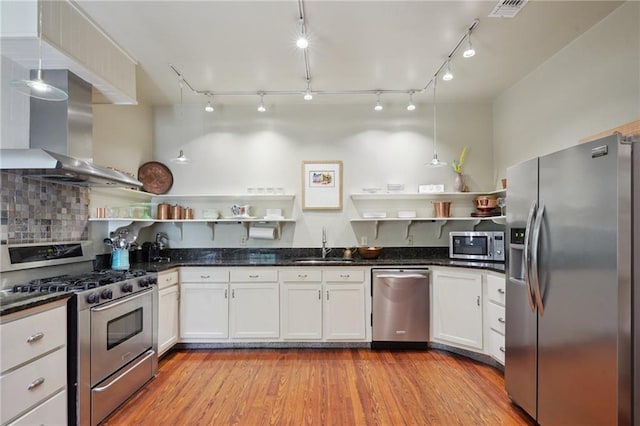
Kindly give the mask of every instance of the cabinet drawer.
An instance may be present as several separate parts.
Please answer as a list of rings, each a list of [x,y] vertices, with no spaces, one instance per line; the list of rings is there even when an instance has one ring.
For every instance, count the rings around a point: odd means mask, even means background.
[[[500,334],[494,330],[490,330],[489,339],[489,352],[492,357],[504,365],[505,349],[505,340],[504,335]]]
[[[326,282],[364,282],[364,270],[344,269],[337,269],[335,270],[329,270],[325,271],[325,276]]]
[[[168,271],[158,273],[158,288],[161,289],[169,287],[178,284],[179,280],[179,275],[178,270],[174,270]]]
[[[505,331],[505,308],[496,304],[492,302],[488,302],[488,313],[489,325],[491,329],[496,331],[504,335]]]
[[[11,426],[16,425],[23,425],[27,426],[36,425],[65,425],[68,423],[67,410],[67,393],[65,389],[55,395],[51,398],[16,420],[16,421],[9,424]]]
[[[294,269],[289,269],[285,270],[282,270],[279,272],[280,278],[282,282],[321,282],[322,278],[322,271],[318,270]]]
[[[492,275],[487,273],[487,287],[488,295],[489,299],[495,302],[504,306],[505,302],[505,280],[504,275],[500,276]]]
[[[10,390],[10,392],[3,392],[1,402],[1,420],[3,424],[23,411],[44,400],[57,391],[65,387],[66,383],[66,347],[53,352],[48,355],[0,377],[0,388],[4,390]]]
[[[183,267],[180,271],[180,278],[182,282],[216,282],[225,283],[229,281],[229,270],[225,268],[207,267]]]
[[[5,371],[60,346],[66,345],[66,306],[61,306],[56,308],[6,323],[0,324],[0,332],[1,350],[0,371]]]
[[[266,269],[256,268],[254,269],[239,269],[231,270],[231,282],[278,282],[278,271],[274,269]]]

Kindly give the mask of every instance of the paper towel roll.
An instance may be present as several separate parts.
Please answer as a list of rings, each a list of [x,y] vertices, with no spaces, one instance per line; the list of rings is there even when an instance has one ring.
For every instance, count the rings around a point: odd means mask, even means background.
[[[272,227],[251,227],[249,230],[249,238],[254,239],[274,240],[275,238],[276,229]]]

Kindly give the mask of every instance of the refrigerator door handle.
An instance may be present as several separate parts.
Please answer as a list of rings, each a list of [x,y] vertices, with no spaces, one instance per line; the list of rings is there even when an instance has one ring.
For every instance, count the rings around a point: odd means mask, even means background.
[[[542,317],[544,314],[544,307],[540,287],[538,269],[538,257],[539,239],[541,230],[545,207],[544,203],[541,201],[539,210],[535,220],[534,229],[532,240],[532,246],[531,263],[532,267],[531,270],[533,278],[532,281],[539,313]]]
[[[530,269],[531,265],[530,252],[530,244],[531,230],[535,216],[535,213],[537,209],[537,202],[533,200],[528,216],[525,230],[524,249],[524,279],[526,287],[527,297],[531,311],[534,312],[536,308],[533,293],[533,291],[530,279]]]

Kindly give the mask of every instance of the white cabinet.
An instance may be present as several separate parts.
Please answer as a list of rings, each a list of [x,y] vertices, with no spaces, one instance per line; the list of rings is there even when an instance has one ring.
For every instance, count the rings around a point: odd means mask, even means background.
[[[434,268],[433,272],[432,295],[432,319],[434,340],[438,340],[458,346],[479,349],[483,349],[483,325],[482,272],[455,271],[446,269]]]
[[[322,320],[323,316],[322,287],[322,271],[309,268],[303,269],[289,269],[280,271],[281,282],[280,286],[281,296],[281,335],[284,340],[317,340],[322,338]]]
[[[231,282],[230,286],[231,296],[229,314],[230,338],[235,339],[277,339],[279,335],[279,293],[278,274],[277,270],[266,268],[244,268],[231,270]]]
[[[228,292],[229,271],[225,268],[205,267],[181,267],[180,293],[180,341],[185,342],[201,342],[228,338]]]
[[[325,271],[324,322],[324,339],[329,340],[361,340],[366,338],[366,310],[364,269],[348,269],[340,268]]]
[[[178,269],[166,271],[158,273],[158,286],[159,290],[158,297],[158,354],[161,355],[171,348],[178,341],[179,335],[179,278]]]
[[[66,330],[67,314],[66,299],[5,316],[0,318],[1,363],[0,378],[0,387],[3,391],[0,406],[0,424],[67,424],[67,363]]]
[[[487,309],[488,326],[489,330],[488,352],[497,361],[504,365],[505,348],[505,329],[506,325],[505,304],[505,278],[504,274],[499,274],[487,273],[487,292],[488,296]]]

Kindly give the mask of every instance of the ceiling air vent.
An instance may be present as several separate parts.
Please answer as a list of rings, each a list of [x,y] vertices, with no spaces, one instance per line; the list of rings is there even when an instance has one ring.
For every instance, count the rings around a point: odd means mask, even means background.
[[[500,0],[488,16],[490,17],[507,18],[512,18],[516,16],[524,6],[528,0]]]

